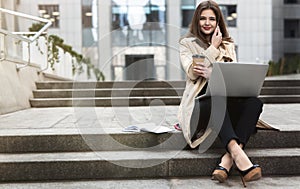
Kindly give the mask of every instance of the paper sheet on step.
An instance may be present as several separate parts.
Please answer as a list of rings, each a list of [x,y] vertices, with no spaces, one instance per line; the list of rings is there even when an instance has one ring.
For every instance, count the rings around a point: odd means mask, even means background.
[[[172,132],[176,130],[169,128],[165,126],[157,126],[156,124],[152,123],[144,123],[142,124],[137,124],[131,125],[127,127],[126,127],[121,131],[126,132],[147,132],[154,133],[158,134]]]

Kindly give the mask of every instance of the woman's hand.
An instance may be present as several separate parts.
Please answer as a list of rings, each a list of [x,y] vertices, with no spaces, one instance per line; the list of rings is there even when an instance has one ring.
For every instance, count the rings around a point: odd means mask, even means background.
[[[197,65],[193,67],[193,71],[195,75],[200,76],[204,78],[209,79],[210,76],[212,71],[212,67],[211,66],[207,67],[203,64],[197,64]]]
[[[222,42],[222,34],[220,30],[219,26],[217,26],[212,36],[211,43],[215,48],[218,48]]]

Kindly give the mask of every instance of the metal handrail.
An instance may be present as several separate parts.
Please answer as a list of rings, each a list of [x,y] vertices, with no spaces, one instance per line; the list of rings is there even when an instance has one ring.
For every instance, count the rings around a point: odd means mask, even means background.
[[[13,11],[6,9],[0,8],[0,12],[2,12],[17,16],[25,18],[32,20],[38,21],[46,23],[35,35],[30,38],[29,39],[30,43],[31,42],[35,41],[38,37],[50,27],[52,23],[51,20],[46,19],[30,15],[14,11]],[[11,35],[15,37],[16,35],[15,33],[7,31],[8,35]],[[28,41],[28,38],[22,37],[21,37],[24,41]],[[27,32],[17,32],[20,34],[25,34],[29,32]],[[1,28],[0,32],[2,30]],[[5,29],[4,31],[6,31]]]
[[[46,19],[30,15],[14,11],[2,8],[0,8],[0,12],[2,12],[20,17],[21,17],[32,20],[39,21],[45,23],[47,23],[37,32],[12,32],[0,28],[0,33],[2,33],[6,36],[9,36],[20,40],[28,43],[28,60],[26,64],[18,67],[16,68],[19,69],[28,66],[30,63],[30,44],[36,40],[37,40],[38,37],[47,32],[45,31],[50,27],[52,23],[51,20]],[[21,35],[25,35],[30,33],[35,35],[29,37],[24,37]],[[5,51],[1,53],[4,53],[4,59],[6,59],[6,56]],[[48,67],[48,60],[47,62],[47,69]]]

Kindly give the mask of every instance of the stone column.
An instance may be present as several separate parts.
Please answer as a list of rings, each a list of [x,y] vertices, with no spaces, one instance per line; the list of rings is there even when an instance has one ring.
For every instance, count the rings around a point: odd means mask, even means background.
[[[106,82],[107,81],[112,80],[111,75],[112,72],[111,67],[112,63],[111,58],[112,54],[111,37],[111,14],[112,16],[111,9],[111,0],[99,0],[98,3],[98,27],[99,25],[98,32],[99,36],[98,41],[98,51],[99,57],[98,68],[104,73]]]
[[[167,80],[182,80],[183,76],[179,58],[179,46],[178,42],[180,37],[181,23],[181,14],[180,5],[181,5],[180,1],[168,0],[167,1],[167,33],[168,31],[167,40],[167,71]]]

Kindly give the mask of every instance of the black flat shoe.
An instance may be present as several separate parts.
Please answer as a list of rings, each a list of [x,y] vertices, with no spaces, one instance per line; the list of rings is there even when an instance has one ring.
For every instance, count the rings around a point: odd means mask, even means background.
[[[228,173],[227,169],[219,165],[215,168],[215,169],[212,174],[212,180],[217,180],[221,183],[225,182],[228,177],[229,171]]]
[[[243,171],[239,170],[238,170],[241,175],[241,177],[244,187],[246,187],[246,182],[254,181],[260,179],[262,177],[261,168],[258,164],[254,164],[253,166],[248,169]]]

